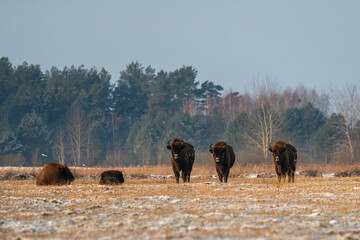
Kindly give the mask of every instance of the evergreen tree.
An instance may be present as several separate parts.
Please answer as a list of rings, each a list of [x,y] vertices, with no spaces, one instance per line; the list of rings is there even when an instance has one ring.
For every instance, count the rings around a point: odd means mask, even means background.
[[[49,147],[51,144],[50,135],[51,137],[51,132],[47,128],[42,118],[35,112],[25,114],[21,121],[18,129],[18,133],[19,139],[24,146],[24,155],[27,159],[28,164],[31,165],[35,164],[38,165],[41,163],[41,159],[40,154],[43,153],[50,153]]]
[[[246,146],[246,132],[248,125],[249,121],[248,116],[245,112],[241,112],[241,113],[237,115],[235,119],[229,123],[224,134],[225,136],[225,141],[236,149],[243,148]]]
[[[10,128],[8,124],[4,122],[0,122],[0,155],[3,155],[11,153],[21,153],[23,149],[23,148],[22,144],[18,141],[17,137],[13,131]]]
[[[19,124],[24,115],[31,112],[35,111],[41,114],[44,112],[44,89],[46,84],[44,80],[43,74],[40,69],[40,65],[28,65],[25,61],[23,64],[16,67],[11,81],[10,88],[14,90],[9,97],[12,102],[12,106],[10,111],[9,122],[13,126]]]
[[[190,66],[183,66],[183,67],[174,71],[169,73],[170,84],[172,96],[171,101],[172,101],[173,113],[180,111],[187,101],[196,100],[197,94],[197,85],[200,83],[195,81],[197,74],[196,70]]]
[[[114,94],[115,110],[118,116],[129,119],[130,126],[144,114],[148,108],[147,103],[150,93],[150,88],[154,78],[153,71],[149,66],[144,73],[144,69],[140,63],[136,62],[132,62],[127,66],[126,70],[120,72],[120,77],[115,88]]]
[[[343,117],[339,114],[334,113],[326,122],[325,124],[318,128],[318,130],[311,136],[310,143],[311,144],[315,154],[314,154],[317,158],[322,160],[325,156],[327,162],[327,158],[330,154],[336,152],[341,146],[344,141],[345,141],[346,137],[343,130],[338,128],[344,126],[342,125],[339,126],[339,121],[343,121]]]
[[[291,142],[298,146],[309,148],[309,142],[311,135],[317,131],[325,122],[325,118],[322,112],[309,103],[300,109],[294,108],[288,109],[285,113],[285,118],[283,128],[284,132],[284,136],[288,136],[287,137],[286,141]]]
[[[171,82],[169,78],[169,74],[164,71],[159,71],[161,72],[158,72],[154,80],[154,82],[151,86],[151,95],[148,102],[149,110],[149,111],[152,115],[161,114],[170,114],[171,112],[174,108],[173,103],[174,99],[173,90]]]
[[[12,81],[13,70],[12,65],[7,57],[3,57],[1,58],[0,59],[0,107],[3,106],[4,106],[5,101],[12,92],[14,92],[14,88],[12,88]]]

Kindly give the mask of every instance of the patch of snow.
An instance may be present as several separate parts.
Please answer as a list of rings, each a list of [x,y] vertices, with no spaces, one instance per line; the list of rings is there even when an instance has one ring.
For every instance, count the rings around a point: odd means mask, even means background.
[[[314,212],[314,213],[306,215],[306,216],[311,217],[317,217],[321,215],[320,212]]]
[[[324,173],[320,175],[323,177],[327,177],[330,178],[335,177],[335,173],[325,174]]]
[[[329,220],[329,224],[334,226],[335,225],[341,224],[340,223],[340,221],[334,219],[330,221]]]
[[[191,178],[201,178],[203,176],[201,175],[191,175]]]
[[[165,201],[173,200],[176,198],[169,196],[162,195],[158,196],[154,196],[144,197],[144,199],[154,200],[158,200]]]
[[[247,174],[246,173],[245,178],[257,178],[258,176],[258,174],[254,173],[252,174]]]

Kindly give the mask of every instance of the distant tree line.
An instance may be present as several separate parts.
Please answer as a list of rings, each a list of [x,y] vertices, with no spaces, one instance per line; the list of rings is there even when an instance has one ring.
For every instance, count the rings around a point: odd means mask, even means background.
[[[242,94],[230,91],[224,91],[223,87],[211,81],[200,83],[196,80],[197,72],[192,66],[184,66],[173,71],[157,71],[150,66],[144,68],[139,62],[132,62],[122,70],[116,84],[111,84],[111,77],[105,69],[87,69],[83,66],[58,68],[54,67],[42,73],[39,66],[25,63],[14,67],[7,57],[1,57],[0,62],[0,165],[18,165],[37,166],[53,161],[79,166],[106,165],[127,165],[162,164],[169,163],[170,155],[166,147],[168,140],[179,137],[195,146],[198,158],[195,163],[211,162],[211,156],[203,157],[209,146],[223,139],[235,148],[238,163],[258,163],[269,160],[268,145],[279,139],[292,143],[298,149],[301,161],[314,163],[323,162],[336,162],[359,163],[360,128],[359,115],[354,104],[359,100],[356,86],[346,89],[353,92],[353,104],[350,116],[346,107],[340,104],[351,102],[347,93],[343,96],[336,90],[321,94],[301,87],[280,91],[280,87],[268,77],[263,80],[254,80],[252,86]]]

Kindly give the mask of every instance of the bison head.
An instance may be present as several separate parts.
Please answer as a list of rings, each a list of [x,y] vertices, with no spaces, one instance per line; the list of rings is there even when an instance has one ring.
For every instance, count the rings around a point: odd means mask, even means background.
[[[211,143],[211,145],[209,147],[209,152],[213,154],[214,159],[216,163],[221,163],[223,159],[225,154],[224,154],[226,150],[226,145],[220,145],[220,146],[216,144],[213,148]]]
[[[185,144],[183,140],[177,139],[176,138],[173,142],[173,143],[170,144],[170,140],[169,139],[167,147],[170,151],[171,149],[171,154],[174,160],[176,161],[180,158],[181,154],[181,150],[185,148]]]
[[[273,146],[272,147],[269,143],[269,151],[273,153],[273,157],[276,162],[279,161],[279,157],[280,153],[285,152],[286,150],[286,144],[284,143],[281,145],[276,144]]]
[[[64,167],[60,167],[58,170],[60,179],[62,179],[66,181],[66,182],[70,184],[75,179],[73,175],[67,166],[65,165]]]

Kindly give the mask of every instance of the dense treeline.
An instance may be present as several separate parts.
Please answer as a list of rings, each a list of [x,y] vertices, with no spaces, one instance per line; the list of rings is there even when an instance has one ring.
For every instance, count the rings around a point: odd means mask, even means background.
[[[2,57],[0,63],[0,165],[23,165],[38,166],[46,162],[55,161],[79,166],[92,165],[164,164],[169,162],[169,153],[166,146],[169,139],[179,137],[193,144],[198,152],[196,162],[201,163],[211,162],[210,154],[205,154],[209,145],[223,139],[233,146],[237,154],[237,163],[258,163],[269,159],[268,145],[278,139],[290,142],[298,148],[302,161],[307,162],[340,161],[359,162],[357,151],[359,145],[358,119],[350,125],[345,113],[329,114],[330,103],[329,96],[301,87],[279,91],[280,87],[268,78],[263,81],[254,81],[252,87],[243,94],[230,91],[224,92],[223,87],[207,80],[201,84],[196,80],[197,72],[192,66],[184,66],[171,72],[157,71],[150,66],[144,68],[139,62],[132,62],[121,72],[116,84],[111,84],[111,77],[105,69],[85,69],[84,66],[59,68],[54,67],[42,73],[39,65],[30,65],[26,63],[13,67],[8,58]]]

